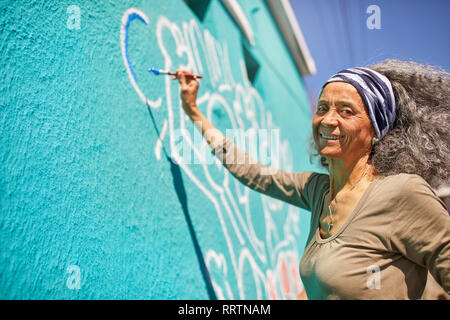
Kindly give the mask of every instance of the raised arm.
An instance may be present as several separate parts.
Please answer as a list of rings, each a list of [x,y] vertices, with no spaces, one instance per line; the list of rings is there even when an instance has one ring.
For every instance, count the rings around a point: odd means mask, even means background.
[[[240,149],[233,143],[231,139],[227,138],[218,130],[214,126],[202,113],[197,107],[196,100],[199,84],[194,75],[190,72],[178,69],[173,79],[178,79],[180,84],[180,92],[183,108],[185,112],[192,121],[211,147],[213,153],[217,156],[232,175],[245,185],[254,190],[305,209],[311,210],[312,197],[325,188],[328,181],[328,176],[310,172],[301,172],[291,173],[280,170],[276,170],[252,159],[247,153]]]
[[[225,138],[223,134],[215,128],[211,122],[206,118],[198,108],[196,101],[199,84],[194,74],[189,71],[183,70],[177,70],[173,80],[178,79],[180,86],[180,93],[183,109],[186,114],[194,123],[196,127],[206,139],[208,143],[214,147],[218,144],[223,142]]]

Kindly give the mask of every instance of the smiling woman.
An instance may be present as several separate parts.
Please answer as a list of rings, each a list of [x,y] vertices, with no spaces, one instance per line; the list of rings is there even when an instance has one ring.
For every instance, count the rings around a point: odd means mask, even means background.
[[[318,104],[317,111],[313,119],[313,133],[316,144],[322,155],[337,158],[353,156],[352,163],[371,151],[371,137],[375,135],[369,117],[362,100],[357,91],[352,85],[342,82],[334,82],[327,85],[324,89]]]
[[[300,266],[300,272],[308,299],[419,299],[424,291],[428,271],[446,291],[450,292],[450,220],[446,206],[436,195],[431,186],[448,180],[450,131],[448,124],[449,118],[450,78],[448,73],[429,66],[395,60],[389,60],[369,68],[354,68],[341,71],[326,82],[321,93],[312,126],[315,147],[320,156],[326,159],[328,174],[274,170],[253,159],[234,145],[231,139],[225,137],[205,118],[196,106],[197,80],[183,76],[184,71],[177,71],[184,111],[196,124],[218,157],[234,177],[247,186],[259,192],[311,211],[310,232]]]
[[[449,148],[450,134],[448,127],[450,109],[448,103],[450,98],[449,79],[450,75],[445,71],[432,66],[411,62],[390,59],[369,67],[388,76],[393,88],[394,97],[397,104],[396,117],[393,126],[382,139],[375,138],[370,156],[371,162],[378,174],[387,176],[402,173],[418,174],[428,182],[434,188],[449,184],[450,152]],[[321,157],[321,163],[328,168],[327,158],[319,152],[314,136],[313,154]],[[322,113],[325,101],[321,97],[318,103],[317,114]],[[341,85],[349,85],[341,81]],[[326,86],[322,92],[322,96],[325,92]],[[348,101],[347,106],[352,107]]]
[[[325,198],[326,207],[321,220],[321,236],[326,237],[331,234],[331,229],[342,224],[353,210],[358,200],[362,195],[367,187],[355,190],[357,184],[370,173],[369,181],[373,179],[374,171],[368,162],[371,149],[372,138],[375,134],[367,111],[361,97],[355,87],[348,83],[342,82],[331,82],[325,86],[320,98],[316,114],[314,115],[312,127],[316,146],[322,156],[327,157],[330,163],[330,191]],[[341,181],[349,180],[344,175],[349,175],[354,171],[360,175],[356,183],[350,183],[349,191],[353,191],[353,196],[347,204],[342,197],[343,191],[339,194],[341,200],[338,207],[336,190],[343,190]],[[341,209],[338,216],[337,209]]]
[[[376,264],[379,280],[383,274],[384,284],[388,283],[391,293],[374,296],[378,298],[419,298],[426,280],[426,272],[418,267],[428,268],[433,276],[449,292],[449,217],[445,210],[445,206],[430,187],[448,183],[450,162],[449,145],[450,138],[448,101],[450,97],[449,74],[437,68],[416,63],[394,60],[388,60],[368,68],[357,68],[344,70],[332,77],[323,87],[313,121],[314,146],[330,173],[330,186],[323,198],[319,222],[320,247],[311,242],[302,259],[302,278],[308,281],[316,277],[323,281],[323,286],[328,285],[328,298],[338,298],[350,293],[346,285],[338,295],[335,286],[342,285],[340,277],[335,274],[332,278],[323,268],[331,259],[322,255],[327,252],[325,238],[329,236],[335,252],[345,253],[333,242],[338,239],[330,230],[339,228],[337,235],[345,228],[353,230],[353,237],[359,232],[353,219],[357,213],[359,219],[368,224],[361,229],[367,235],[359,240],[363,243],[370,242],[371,235],[377,235],[378,240],[370,245],[374,250],[378,241],[387,241],[388,246],[381,246],[379,254],[397,253],[408,259],[400,264],[379,260]],[[385,191],[392,190],[372,199],[366,210],[377,212],[372,221],[361,209],[369,194],[373,195],[375,186]],[[404,273],[412,272],[402,283],[397,280],[400,275],[379,268],[379,263],[386,268],[396,266]],[[350,179],[341,187],[347,173],[352,177],[357,171],[359,177],[354,184]],[[324,289],[309,290],[311,296],[324,297]],[[436,261],[440,261],[442,269],[436,275]],[[424,240],[423,233],[429,234],[434,240]],[[431,253],[443,255],[434,261]],[[401,293],[402,287],[409,290],[407,295]],[[311,264],[319,261],[318,268],[313,268]],[[439,237],[430,233],[431,229],[438,233]],[[380,187],[380,181],[384,181],[385,187]],[[381,229],[385,235],[384,240],[380,233]],[[345,247],[352,247],[350,241]],[[339,264],[339,256],[334,260]]]

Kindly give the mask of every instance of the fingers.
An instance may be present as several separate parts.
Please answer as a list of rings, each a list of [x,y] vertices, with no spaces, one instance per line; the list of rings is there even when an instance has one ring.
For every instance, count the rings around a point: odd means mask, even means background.
[[[190,71],[181,69],[177,69],[175,74],[172,80],[178,79],[182,84],[188,82],[190,82],[191,79],[197,80],[197,76]]]
[[[179,82],[182,87],[186,85],[186,78],[184,73],[182,72],[178,72],[177,70],[177,77],[179,81]]]

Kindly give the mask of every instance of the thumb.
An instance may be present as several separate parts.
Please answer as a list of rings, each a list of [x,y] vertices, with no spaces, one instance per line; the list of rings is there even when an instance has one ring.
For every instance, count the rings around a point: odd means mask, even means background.
[[[182,72],[178,73],[177,74],[177,75],[179,82],[180,83],[182,87],[186,85],[186,78],[184,73]]]

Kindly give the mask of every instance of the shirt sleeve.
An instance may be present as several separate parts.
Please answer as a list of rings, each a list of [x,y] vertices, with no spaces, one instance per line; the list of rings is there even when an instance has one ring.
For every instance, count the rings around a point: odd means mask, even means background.
[[[415,175],[408,175],[409,177],[400,192],[401,196],[398,202],[398,207],[391,235],[391,243],[393,248],[397,250],[406,257],[419,265],[427,268],[436,281],[448,292],[450,291],[450,220],[445,203],[437,196],[427,182],[419,176]]]
[[[217,145],[212,145],[212,152],[223,164],[232,175],[249,188],[269,196],[302,208],[311,211],[313,200],[319,189],[318,184],[326,175],[310,172],[288,172],[272,168],[254,160],[247,153],[236,146],[231,139],[225,138],[223,142]]]

